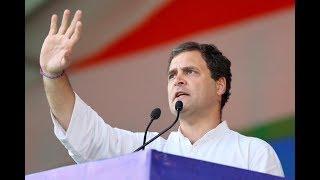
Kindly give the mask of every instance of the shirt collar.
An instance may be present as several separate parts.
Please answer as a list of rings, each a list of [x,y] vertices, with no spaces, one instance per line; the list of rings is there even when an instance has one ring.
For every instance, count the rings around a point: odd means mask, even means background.
[[[216,127],[212,129],[206,133],[198,140],[194,143],[194,145],[198,144],[202,142],[205,142],[210,140],[219,138],[226,134],[228,132],[229,128],[226,121],[224,120]],[[180,126],[179,124],[178,131],[178,135],[180,139],[186,140],[190,142],[188,138],[184,136],[181,132]]]

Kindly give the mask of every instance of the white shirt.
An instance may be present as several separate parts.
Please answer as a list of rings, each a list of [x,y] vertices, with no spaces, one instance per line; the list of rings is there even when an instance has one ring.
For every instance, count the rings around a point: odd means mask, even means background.
[[[280,176],[284,176],[281,164],[273,148],[266,142],[260,139],[253,137],[247,137],[229,129],[225,120],[215,128],[211,130],[193,144],[180,132],[180,128],[177,132],[171,132],[167,140],[161,137],[158,138],[145,148],[151,148],[160,151],[181,156],[207,161],[259,172]],[[143,132],[136,133],[112,127],[104,122],[102,118],[75,93],[75,103],[70,123],[66,132],[51,113],[51,115],[54,125],[54,132],[56,136],[66,148],[73,159],[78,163],[114,157],[130,153],[142,145],[144,134]],[[147,141],[159,133],[148,132]]]

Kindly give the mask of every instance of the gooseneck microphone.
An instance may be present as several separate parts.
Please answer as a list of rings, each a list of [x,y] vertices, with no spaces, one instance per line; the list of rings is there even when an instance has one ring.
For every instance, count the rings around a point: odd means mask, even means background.
[[[144,133],[143,145],[144,143],[145,145],[146,139],[147,132],[153,121],[159,118],[161,114],[161,112],[160,108],[157,108],[153,109],[153,110],[150,115],[151,119]],[[141,148],[144,150],[145,147]]]
[[[177,110],[177,116],[174,122],[167,128],[161,132],[156,136],[152,138],[152,139],[145,143],[133,152],[136,152],[142,149],[153,141],[157,138],[159,137],[167,131],[174,126],[174,124],[178,121],[180,113],[181,112],[183,108],[183,104],[182,101],[177,101],[175,105],[175,109]]]

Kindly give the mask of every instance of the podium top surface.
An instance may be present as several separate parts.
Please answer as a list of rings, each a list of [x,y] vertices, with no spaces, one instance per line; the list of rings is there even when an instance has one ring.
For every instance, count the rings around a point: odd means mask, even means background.
[[[284,178],[263,173],[256,172],[238,168],[223,165],[199,160],[179,156],[161,152],[154,150],[146,150],[109,159],[106,159],[79,164],[62,167],[25,176],[25,180],[44,180],[42,179],[50,180],[77,179],[81,180],[94,179],[98,180],[103,179],[132,179],[147,180],[178,179],[191,180],[198,179],[196,180],[217,179],[217,180],[224,179],[239,179],[248,180],[252,179],[267,180],[273,180],[284,179]]]

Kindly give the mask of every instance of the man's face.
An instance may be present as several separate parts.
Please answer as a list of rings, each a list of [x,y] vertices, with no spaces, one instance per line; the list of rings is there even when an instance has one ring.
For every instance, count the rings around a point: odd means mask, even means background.
[[[183,102],[183,108],[181,116],[187,117],[190,115],[194,115],[194,113],[204,113],[212,110],[215,105],[217,105],[218,99],[219,98],[217,94],[215,81],[211,77],[210,72],[205,61],[202,57],[200,51],[186,51],[188,52],[183,52],[173,58],[169,67],[168,76],[168,100],[170,109],[173,114],[176,114],[175,103],[179,100]]]

